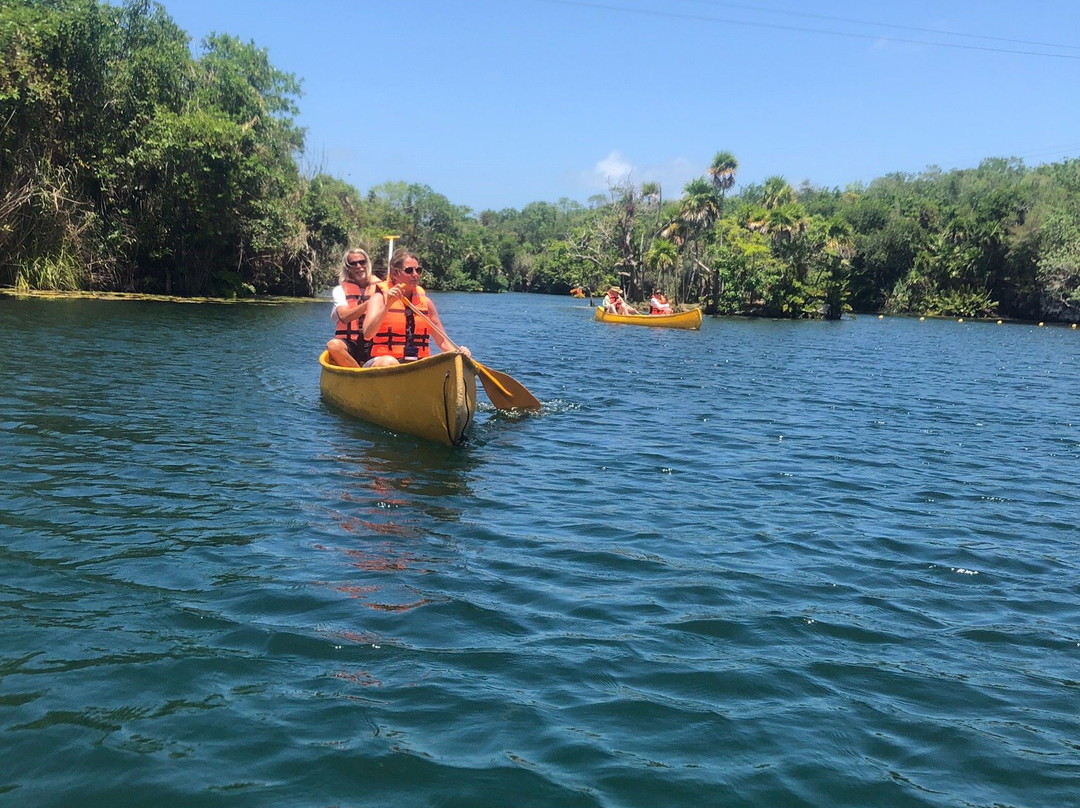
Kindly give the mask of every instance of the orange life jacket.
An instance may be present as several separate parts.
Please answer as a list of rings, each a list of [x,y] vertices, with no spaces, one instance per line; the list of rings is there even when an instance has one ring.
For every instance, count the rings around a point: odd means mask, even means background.
[[[346,281],[340,284],[345,293],[347,305],[351,307],[370,299],[374,294],[377,284],[373,283],[363,287],[351,281]],[[362,341],[362,326],[363,316],[352,319],[348,322],[343,322],[339,319],[336,324],[335,337],[339,339],[356,342]]]
[[[650,300],[650,314],[657,315],[670,313],[669,311],[653,306]],[[660,304],[664,304],[668,303],[668,299],[661,293],[653,295],[653,299],[656,299]]]
[[[385,315],[371,343],[371,356],[392,355],[400,361],[407,358],[423,358],[430,355],[430,327],[425,319],[416,315],[400,300],[393,300],[387,307]],[[417,286],[410,301],[417,309],[426,315],[430,312],[429,301],[422,286]],[[386,282],[378,284],[380,292],[384,294],[388,287]]]

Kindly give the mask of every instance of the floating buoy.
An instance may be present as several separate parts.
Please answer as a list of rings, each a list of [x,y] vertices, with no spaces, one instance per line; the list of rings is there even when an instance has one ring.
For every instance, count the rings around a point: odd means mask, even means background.
[[[1038,325],[1040,327],[1044,327],[1044,322],[1039,322]]]
[[[996,321],[998,325],[1000,325],[1004,322],[1000,319]]]
[[[1071,329],[1075,330],[1077,329],[1077,325],[1078,324],[1074,323],[1071,325]]]
[[[964,322],[964,318],[960,317],[962,318],[958,318],[958,323],[962,323]]]
[[[920,316],[919,320],[921,321],[919,322],[924,322],[925,320],[925,316]]]
[[[883,320],[883,315],[879,315],[879,320]]]

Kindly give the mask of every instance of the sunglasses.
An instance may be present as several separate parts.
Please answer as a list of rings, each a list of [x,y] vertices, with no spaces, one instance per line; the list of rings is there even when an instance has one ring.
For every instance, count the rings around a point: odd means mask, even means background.
[[[414,268],[403,268],[399,270],[404,274],[413,275],[420,275],[423,271],[423,267],[416,267]]]
[[[348,266],[353,267],[360,267],[367,266],[368,262],[366,259],[361,259],[357,261],[348,261]]]

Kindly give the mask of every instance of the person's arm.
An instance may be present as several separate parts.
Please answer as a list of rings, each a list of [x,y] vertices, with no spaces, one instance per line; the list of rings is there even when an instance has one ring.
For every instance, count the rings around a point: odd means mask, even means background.
[[[388,303],[381,288],[367,301],[367,307],[363,322],[363,338],[370,341],[376,334],[381,323],[385,316],[386,310]]]
[[[368,309],[370,300],[358,303],[354,307],[347,304],[338,306],[335,311],[337,317],[341,322],[346,323],[352,320],[362,317]]]
[[[347,298],[344,290],[341,285],[336,285],[332,291],[332,298],[331,319],[336,324],[340,319],[338,312],[341,307],[347,305]]]
[[[353,305],[349,304],[345,291],[340,285],[335,287],[332,294],[335,305],[333,312],[337,320],[343,323],[359,318],[365,313],[368,307],[368,301],[364,301]]]

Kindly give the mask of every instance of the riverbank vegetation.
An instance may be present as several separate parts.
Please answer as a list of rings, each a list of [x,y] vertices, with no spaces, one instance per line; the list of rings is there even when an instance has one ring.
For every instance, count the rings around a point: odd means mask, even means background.
[[[383,236],[392,233],[424,257],[429,286],[442,289],[566,293],[574,286],[596,291],[616,282],[641,301],[657,283],[678,303],[702,305],[708,313],[837,318],[849,310],[1080,321],[1080,159],[1029,168],[1016,159],[988,159],[974,169],[890,175],[840,190],[792,185],[779,177],[737,188],[737,156],[720,151],[698,178],[675,191],[626,179],[588,201],[533,202],[518,210],[471,212],[425,185],[389,182],[363,191],[324,173],[302,171],[304,132],[295,124],[300,80],[271,66],[266,51],[227,35],[213,35],[194,48],[161,6],[142,0],[115,6],[95,0],[7,0],[0,9],[0,285],[20,289],[96,289],[185,296],[313,295],[331,284],[344,247],[362,243],[383,264]]]

